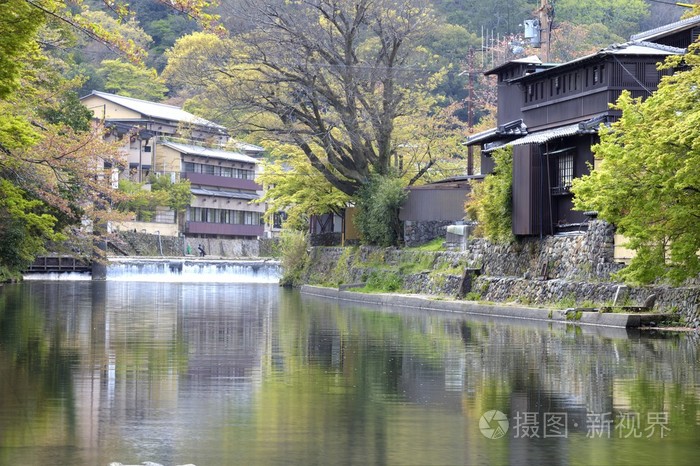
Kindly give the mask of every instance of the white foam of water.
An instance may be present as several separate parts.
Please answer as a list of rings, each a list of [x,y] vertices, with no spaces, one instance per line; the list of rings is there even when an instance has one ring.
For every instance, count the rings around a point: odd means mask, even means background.
[[[88,281],[92,279],[91,274],[89,273],[67,272],[57,273],[32,273],[23,275],[23,279],[26,281]]]
[[[240,283],[278,283],[280,276],[279,267],[275,264],[263,264],[247,263],[249,264],[176,262],[160,261],[162,262],[123,262],[110,264],[107,269],[107,281],[171,282]]]

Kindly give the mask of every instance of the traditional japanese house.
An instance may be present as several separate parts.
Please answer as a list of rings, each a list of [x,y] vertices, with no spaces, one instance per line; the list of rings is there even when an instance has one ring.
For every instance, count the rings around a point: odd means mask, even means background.
[[[490,153],[499,147],[513,146],[513,233],[517,235],[547,235],[585,228],[587,220],[585,213],[573,210],[570,188],[572,179],[587,174],[596,164],[590,147],[598,142],[598,128],[619,118],[619,112],[610,108],[610,103],[616,102],[623,89],[629,90],[633,97],[647,97],[656,90],[662,75],[671,71],[659,71],[656,65],[670,55],[683,54],[690,43],[697,38],[700,30],[700,16],[632,36],[630,42],[609,46],[593,54],[560,65],[544,64],[534,57],[512,61],[488,71],[486,75],[496,75],[498,80],[498,106],[497,127],[470,137],[466,144],[480,146],[482,153],[482,174],[493,170]]]

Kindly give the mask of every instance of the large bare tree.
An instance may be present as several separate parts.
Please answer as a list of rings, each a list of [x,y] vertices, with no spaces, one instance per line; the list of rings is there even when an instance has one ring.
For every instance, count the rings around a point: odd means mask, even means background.
[[[211,105],[221,106],[225,100],[230,114],[248,130],[271,132],[280,140],[290,142],[301,148],[313,166],[336,188],[351,195],[374,174],[387,175],[393,166],[399,167],[408,164],[405,158],[416,156],[416,145],[421,145],[423,161],[411,176],[415,177],[431,167],[435,149],[423,139],[419,144],[419,134],[440,127],[429,119],[434,115],[436,100],[429,92],[441,72],[421,45],[422,38],[434,25],[429,6],[422,0],[296,0],[259,2],[255,1],[233,2],[232,8],[241,8],[234,17],[248,19],[246,30],[227,41],[209,37],[210,44],[197,46],[195,38],[181,40],[170,54],[166,76],[179,76],[179,83],[192,85],[192,76],[197,74]],[[208,50],[208,59],[202,60],[203,50]],[[417,134],[412,142],[408,132]]]

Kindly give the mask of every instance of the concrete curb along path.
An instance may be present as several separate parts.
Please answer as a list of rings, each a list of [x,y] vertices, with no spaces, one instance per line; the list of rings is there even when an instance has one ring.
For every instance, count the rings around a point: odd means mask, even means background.
[[[440,300],[424,296],[383,293],[374,294],[343,291],[337,289],[308,285],[303,285],[300,292],[304,294],[373,305],[394,307],[396,306],[424,310],[447,312],[525,320],[529,320],[620,328],[638,328],[653,322],[658,323],[662,316],[658,314],[629,314],[615,313],[581,312],[579,319],[571,316],[567,319],[567,312],[563,310],[555,310],[493,304],[486,304],[472,301]]]

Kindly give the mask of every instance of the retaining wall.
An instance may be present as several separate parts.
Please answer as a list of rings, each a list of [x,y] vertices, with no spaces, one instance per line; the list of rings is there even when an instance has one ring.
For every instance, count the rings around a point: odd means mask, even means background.
[[[117,248],[131,256],[152,256],[179,257],[185,255],[198,256],[198,244],[203,245],[206,255],[211,256],[229,258],[260,257],[274,255],[276,240],[272,239],[249,240],[233,239],[188,238],[176,236],[168,236],[129,231],[118,233],[114,243]]]
[[[560,301],[591,302],[609,305],[622,285],[613,281],[610,275],[625,266],[614,262],[614,228],[605,222],[593,221],[586,232],[564,236],[550,236],[543,238],[526,238],[507,246],[494,245],[483,239],[470,239],[464,252],[443,251],[439,252],[419,251],[408,249],[360,247],[350,251],[342,248],[313,248],[306,283],[353,283],[366,281],[372,273],[394,273],[400,275],[402,288],[408,292],[456,297],[461,291],[474,292],[470,296],[493,302],[515,301],[526,304],[555,304]],[[696,328],[700,327],[700,286],[687,287],[645,286],[622,288],[617,304],[640,306],[652,295],[656,297],[653,309],[657,311],[679,311],[684,322]],[[467,268],[478,270],[481,275],[472,280],[470,289],[462,290],[464,273]],[[403,273],[414,261],[426,265],[426,271]]]

